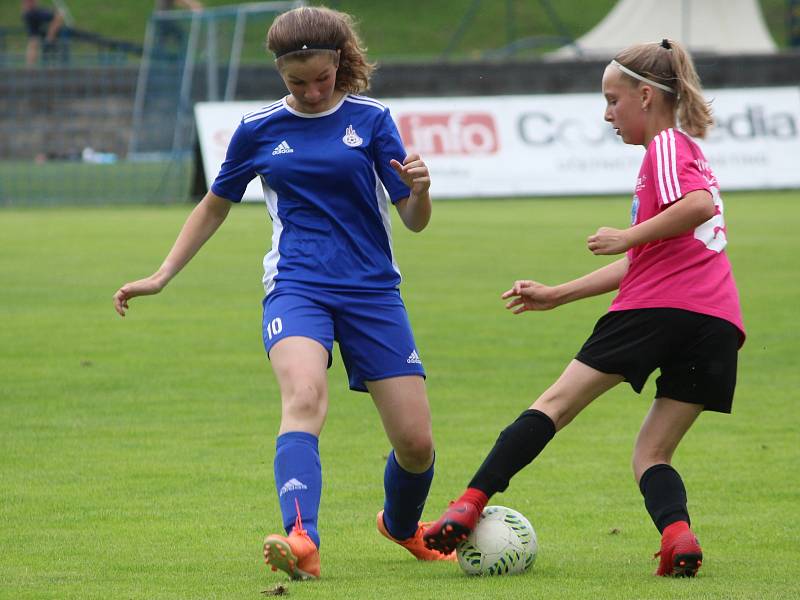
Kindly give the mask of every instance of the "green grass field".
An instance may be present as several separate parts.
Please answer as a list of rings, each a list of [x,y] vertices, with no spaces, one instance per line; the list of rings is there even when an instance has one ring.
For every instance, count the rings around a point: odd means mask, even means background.
[[[265,569],[260,553],[263,536],[280,526],[271,468],[279,413],[279,396],[260,342],[261,256],[269,244],[270,226],[263,206],[236,206],[224,227],[161,296],[132,301],[130,316],[121,320],[112,310],[111,295],[122,282],[151,273],[168,250],[190,207],[176,206],[2,210],[0,222],[0,599],[258,599],[285,579]],[[733,415],[704,414],[680,447],[675,462],[687,484],[692,515],[707,558],[696,580],[667,580],[651,577],[658,540],[628,467],[632,444],[654,390],[652,380],[640,398],[623,385],[599,400],[554,440],[541,457],[492,502],[515,507],[531,519],[540,539],[540,554],[531,574],[507,578],[468,579],[452,564],[421,564],[377,534],[373,521],[382,501],[382,470],[388,447],[368,396],[349,392],[338,355],[330,372],[331,410],[321,442],[325,487],[321,512],[323,580],[287,585],[292,598],[412,600],[429,598],[780,599],[797,597],[800,566],[795,516],[800,502],[797,404],[800,399],[796,314],[800,292],[797,267],[798,193],[729,194],[725,199],[731,253],[750,336],[740,355],[740,375]],[[583,240],[600,225],[625,226],[628,198],[438,202],[430,228],[416,235],[395,226],[395,248],[406,279],[403,290],[426,367],[438,449],[437,474],[424,517],[433,518],[461,491],[500,431],[558,375],[607,306],[610,297],[591,299],[550,312],[515,317],[505,312],[498,295],[516,278],[530,277],[554,284],[608,262],[588,253]]]
[[[124,161],[111,164],[89,164],[78,161],[49,161],[41,162],[0,160],[0,206],[41,206],[71,204],[107,206],[111,204],[175,202],[177,198],[188,198],[194,168],[190,161],[167,158],[161,161],[143,162]]]

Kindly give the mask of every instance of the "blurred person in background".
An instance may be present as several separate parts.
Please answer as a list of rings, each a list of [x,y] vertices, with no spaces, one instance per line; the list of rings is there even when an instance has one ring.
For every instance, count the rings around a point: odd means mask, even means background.
[[[47,52],[52,48],[64,23],[64,16],[58,8],[48,9],[40,7],[37,0],[21,0],[21,15],[27,31],[28,39],[26,47],[26,66],[34,66],[38,64],[43,50]]]
[[[204,7],[202,3],[198,0],[155,0],[155,11],[162,11],[178,9],[186,9],[194,11],[201,11]]]
[[[155,35],[157,56],[161,59],[181,60],[186,54],[187,33],[185,24],[172,19],[158,19],[156,23]],[[204,11],[204,5],[198,0],[155,0],[154,11],[168,11],[185,9],[198,13]]]

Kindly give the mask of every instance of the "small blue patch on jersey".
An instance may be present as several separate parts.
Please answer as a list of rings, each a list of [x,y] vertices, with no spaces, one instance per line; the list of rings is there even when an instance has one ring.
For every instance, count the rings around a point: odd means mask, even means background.
[[[634,195],[631,208],[631,223],[632,225],[636,224],[638,212],[639,204],[639,200],[638,195]]]

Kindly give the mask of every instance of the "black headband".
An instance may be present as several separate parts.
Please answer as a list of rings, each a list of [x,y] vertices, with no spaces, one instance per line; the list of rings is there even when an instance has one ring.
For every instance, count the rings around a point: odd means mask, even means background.
[[[328,50],[335,51],[339,49],[334,45],[318,44],[303,44],[298,47],[293,48],[285,50],[284,51],[275,53],[275,57],[276,59],[288,54],[301,51],[310,50]]]
[[[661,42],[661,47],[668,50],[671,50],[672,48],[671,42],[667,38],[663,38]]]

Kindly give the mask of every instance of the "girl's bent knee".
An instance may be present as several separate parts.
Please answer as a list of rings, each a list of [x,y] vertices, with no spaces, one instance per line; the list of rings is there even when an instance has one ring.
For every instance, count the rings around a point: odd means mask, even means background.
[[[434,449],[432,439],[421,439],[402,444],[397,444],[395,448],[395,456],[402,467],[407,470],[413,472],[421,472],[427,470],[433,462]]]
[[[298,388],[283,396],[282,400],[284,413],[297,417],[316,417],[320,412],[325,410],[326,400],[323,390],[312,385],[302,387]]]

